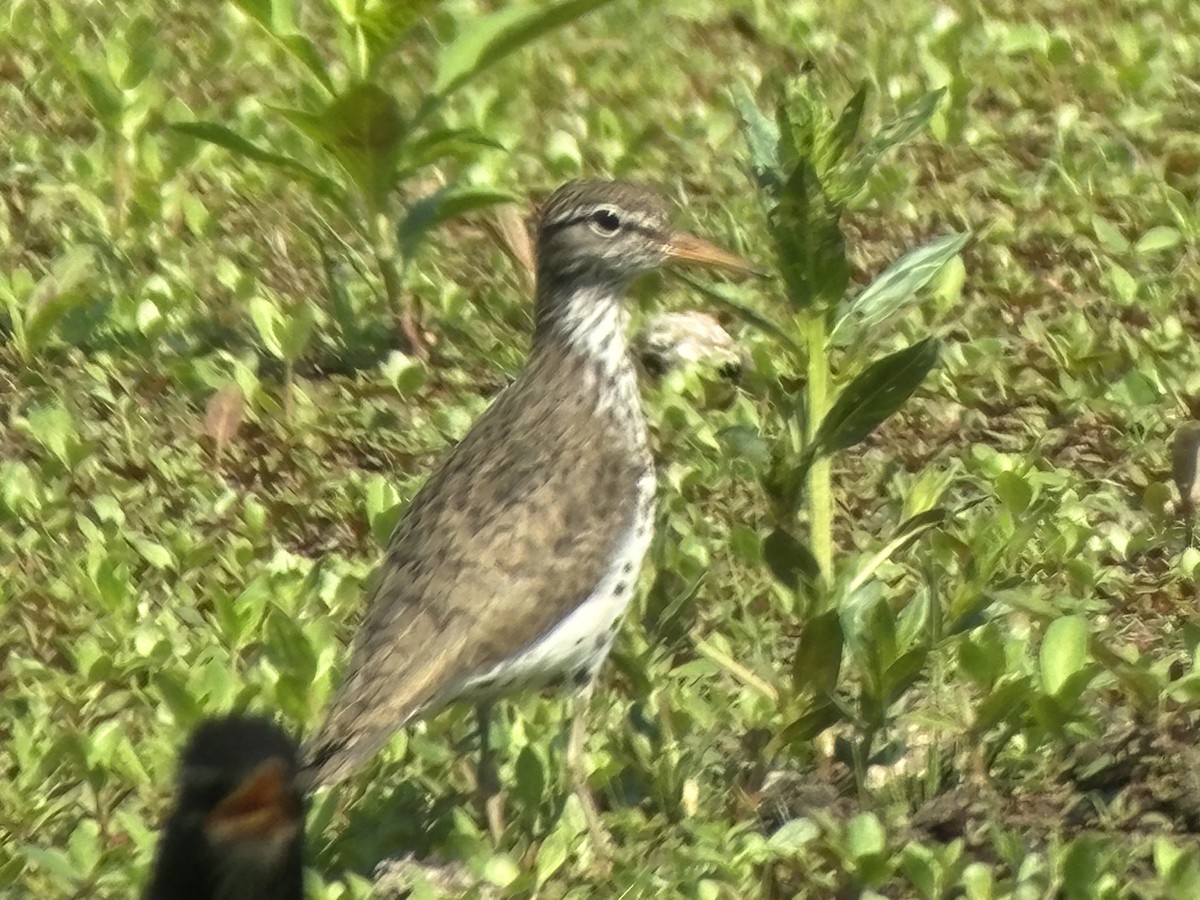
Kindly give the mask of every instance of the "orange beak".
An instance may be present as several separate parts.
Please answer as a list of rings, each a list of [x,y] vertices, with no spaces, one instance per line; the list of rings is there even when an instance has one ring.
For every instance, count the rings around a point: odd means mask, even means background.
[[[297,827],[302,814],[301,806],[289,789],[287,766],[283,760],[276,758],[265,761],[232,792],[221,800],[206,818],[205,829],[213,843],[237,843],[266,840]]]
[[[670,235],[666,245],[666,257],[671,261],[689,263],[747,274],[763,275],[762,271],[748,261],[725,250],[701,238],[682,232],[676,232]]]

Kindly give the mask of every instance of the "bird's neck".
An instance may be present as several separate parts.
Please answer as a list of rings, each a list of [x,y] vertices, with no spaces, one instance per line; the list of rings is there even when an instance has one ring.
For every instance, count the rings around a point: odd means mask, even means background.
[[[628,318],[623,302],[624,286],[592,283],[558,284],[539,278],[535,315],[535,329],[533,341],[533,356],[565,354],[582,362],[594,365],[605,375],[614,376],[631,368],[626,333]]]

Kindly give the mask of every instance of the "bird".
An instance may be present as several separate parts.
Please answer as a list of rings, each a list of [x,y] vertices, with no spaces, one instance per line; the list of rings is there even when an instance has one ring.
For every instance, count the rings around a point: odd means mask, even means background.
[[[300,770],[298,743],[275,724],[259,716],[233,715],[204,720],[195,728],[180,755],[175,799],[159,840],[150,877],[143,897],[147,900],[302,900],[305,802],[297,778]]]
[[[397,523],[371,584],[346,671],[319,728],[302,750],[310,786],[334,785],[351,776],[406,723],[429,717],[454,701],[476,703],[481,737],[480,787],[494,788],[487,724],[492,701],[521,691],[563,686],[576,693],[565,764],[599,854],[609,844],[587,782],[583,756],[587,709],[601,668],[630,602],[652,531],[656,479],[634,365],[627,340],[626,290],[637,277],[670,263],[689,263],[741,272],[757,272],[751,264],[703,239],[671,228],[667,201],[654,188],[622,181],[580,180],[563,185],[544,202],[536,223],[534,327],[530,352],[521,373],[490,405],[417,492]],[[503,827],[494,792],[486,808],[491,832],[498,840]]]

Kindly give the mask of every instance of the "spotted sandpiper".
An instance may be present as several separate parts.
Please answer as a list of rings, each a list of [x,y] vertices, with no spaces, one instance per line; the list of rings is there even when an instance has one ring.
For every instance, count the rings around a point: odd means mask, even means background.
[[[233,716],[203,721],[194,731],[180,757],[176,799],[161,836],[145,898],[156,900],[303,900],[304,803],[297,782],[299,767],[297,744],[273,723],[257,717]]]
[[[396,527],[375,578],[348,668],[319,732],[305,746],[305,760],[315,785],[345,780],[403,725],[461,699],[479,703],[485,772],[489,762],[486,711],[491,700],[521,690],[566,684],[578,691],[566,761],[593,838],[602,849],[607,843],[586,780],[583,756],[586,703],[626,610],[651,537],[655,477],[634,367],[628,350],[624,296],[632,279],[671,261],[753,272],[749,263],[699,238],[671,229],[664,200],[649,188],[622,182],[587,180],[563,185],[544,205],[537,224],[535,326],[530,356],[522,373],[483,414],[416,495]]]

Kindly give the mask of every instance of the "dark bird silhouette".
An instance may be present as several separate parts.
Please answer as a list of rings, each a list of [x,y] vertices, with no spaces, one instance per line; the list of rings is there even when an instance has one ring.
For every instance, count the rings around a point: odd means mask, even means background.
[[[159,841],[151,877],[145,895],[146,900],[301,900],[303,893],[304,799],[297,785],[298,751],[296,743],[276,725],[260,717],[233,716],[205,720],[195,729],[180,756],[176,797]]]

